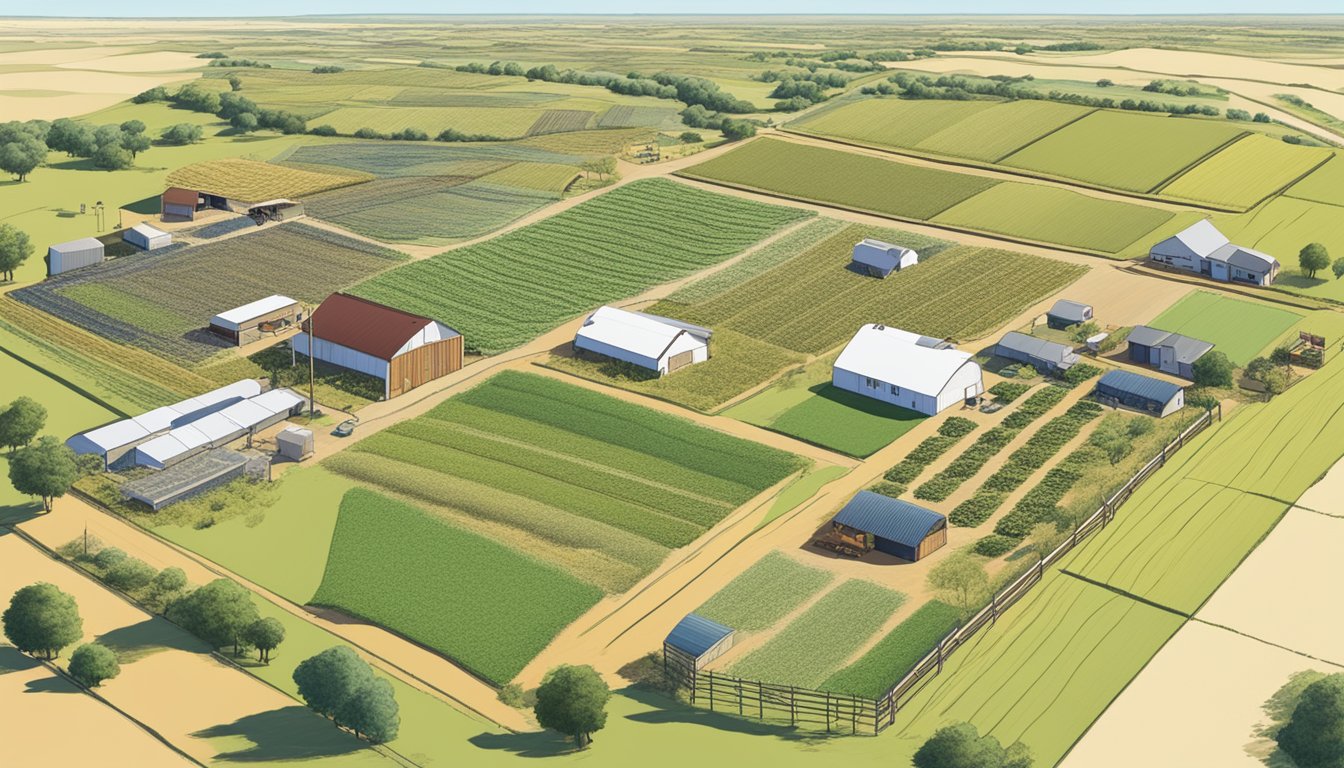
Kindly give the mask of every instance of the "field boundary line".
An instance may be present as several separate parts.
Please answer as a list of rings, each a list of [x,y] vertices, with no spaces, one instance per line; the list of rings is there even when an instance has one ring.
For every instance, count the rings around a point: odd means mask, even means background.
[[[990,163],[997,166],[1010,157],[1076,123],[1102,109],[1098,107],[1087,110],[1077,117],[1045,133],[1006,153],[995,158]],[[1063,103],[1061,102],[1051,102],[1054,103]]]
[[[1157,183],[1154,187],[1150,188],[1149,193],[1157,194],[1163,189],[1208,160],[1212,159],[1216,155],[1252,135],[1251,131],[1244,130],[1227,141],[1216,147]],[[1248,206],[1243,212],[1255,206]]]
[[[1206,620],[1196,616],[1191,616],[1189,621],[1225,631],[1239,636],[1313,660],[1344,669],[1344,662],[1322,658],[1260,637],[1223,624]]]
[[[7,347],[0,345],[0,351],[20,363],[53,380],[77,394],[110,411],[123,419],[130,418],[130,415],[87,390],[33,362],[21,356]]]
[[[1111,592],[1117,595],[1181,617],[1187,620],[1193,618],[1193,614],[1188,614],[1173,608],[1104,582],[1087,577],[1065,568],[1060,568],[1059,573],[1072,577],[1086,583]]]

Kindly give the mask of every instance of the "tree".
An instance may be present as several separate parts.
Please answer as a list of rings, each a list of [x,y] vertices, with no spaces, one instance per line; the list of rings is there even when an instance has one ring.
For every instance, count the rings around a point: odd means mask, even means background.
[[[12,139],[0,144],[0,170],[15,175],[20,183],[25,181],[28,174],[44,162],[48,149],[47,145],[40,140],[28,134],[20,134]]]
[[[1054,522],[1041,522],[1032,527],[1028,535],[1039,561],[1043,561],[1045,557],[1058,548],[1069,535],[1067,531],[1061,531]]]
[[[689,144],[700,143],[704,140],[700,133],[692,131],[685,131],[678,135],[678,141],[684,144]]]
[[[0,224],[0,277],[11,282],[14,278],[14,271],[19,268],[34,251],[31,241],[26,233],[9,224]]]
[[[1331,266],[1332,271],[1337,279],[1344,277],[1344,257],[1341,257],[1333,262]]]
[[[988,575],[982,565],[971,556],[963,553],[956,553],[941,562],[930,571],[927,578],[929,586],[941,595],[945,601],[961,609],[963,615],[968,615],[986,596],[989,584]]]
[[[610,689],[591,666],[561,665],[548,672],[537,691],[537,700],[534,711],[539,724],[573,738],[578,748],[585,749],[592,740],[592,734],[604,727],[606,720],[605,706],[610,697]]]
[[[722,122],[720,129],[727,140],[731,141],[738,140],[750,137],[756,135],[756,125],[750,121],[738,119],[725,118]]]
[[[116,143],[110,143],[102,144],[95,150],[91,159],[95,167],[104,170],[122,170],[133,166],[133,159],[130,153],[121,147],[120,140]]]
[[[349,646],[335,646],[305,660],[296,667],[292,675],[300,695],[312,710],[335,721],[348,700],[364,687],[373,676],[371,668]]]
[[[231,126],[239,133],[250,133],[256,130],[258,126],[258,121],[255,114],[248,112],[241,112],[231,117],[230,122]]]
[[[1314,278],[1317,271],[1332,266],[1327,248],[1323,244],[1313,242],[1304,247],[1299,254],[1299,263],[1302,270],[1307,273],[1307,278]]]
[[[9,448],[11,452],[18,448],[29,444],[46,423],[47,411],[43,406],[28,396],[21,396],[9,404],[5,411],[0,411],[0,445]]]
[[[1227,387],[1232,385],[1233,365],[1223,352],[1216,350],[1212,350],[1199,358],[1192,364],[1193,380],[1196,385],[1203,387]]]
[[[356,736],[372,743],[383,743],[396,738],[399,728],[399,709],[392,686],[387,680],[370,675],[369,679],[363,682],[340,707],[336,717],[337,722],[351,729]]]
[[[91,559],[94,565],[103,571],[107,571],[128,559],[128,555],[121,549],[114,547],[106,547],[98,551]]]
[[[176,145],[184,145],[198,142],[202,138],[203,132],[200,126],[187,123],[179,123],[164,129],[161,133],[162,140],[166,143]]]
[[[1103,78],[1096,81],[1096,86],[1101,88],[1110,87],[1114,85],[1114,83],[1111,79]]]
[[[68,672],[77,682],[87,687],[96,687],[106,680],[115,678],[119,674],[120,668],[116,655],[113,651],[98,643],[87,643],[80,646],[72,653],[68,667]]]
[[[264,663],[268,664],[270,659],[270,652],[276,648],[285,638],[285,628],[276,618],[266,617],[253,622],[244,629],[244,640],[257,649],[259,660]]]
[[[120,142],[120,147],[130,154],[132,161],[137,157],[139,153],[148,150],[152,145],[150,138],[144,134],[143,130],[136,132],[123,132]],[[138,123],[140,121],[129,121]]]
[[[5,636],[11,644],[24,653],[41,654],[48,659],[54,658],[65,647],[79,640],[84,633],[75,598],[49,583],[37,583],[20,589],[12,597],[9,606],[0,617]]]
[[[916,768],[1030,768],[1032,760],[1029,749],[1018,741],[1005,750],[997,739],[990,735],[981,736],[973,724],[964,722],[941,728],[921,746],[912,759]]]
[[[51,512],[55,498],[64,496],[78,476],[78,468],[73,451],[54,436],[43,436],[34,443],[15,452],[10,459],[9,478],[13,487],[21,493],[41,497],[45,511]]]
[[[1344,764],[1344,674],[1337,673],[1322,678],[1310,684],[1303,690],[1288,722],[1277,734],[1276,739],[1279,747],[1301,768],[1332,768]]]
[[[141,121],[137,119],[132,119],[122,122],[119,126],[120,131],[124,134],[142,134],[146,129],[146,125]]]
[[[171,566],[165,568],[156,575],[150,585],[150,596],[152,600],[158,607],[160,613],[166,613],[174,601],[181,596],[187,586],[187,579],[185,573],[181,568]]]
[[[168,611],[169,618],[216,648],[232,645],[235,656],[240,655],[246,627],[258,619],[257,609],[248,591],[231,580],[222,578],[211,582],[190,593],[173,604]]]
[[[133,591],[148,586],[156,576],[155,570],[148,564],[136,558],[127,557],[104,573],[103,579],[105,583],[116,589],[124,591]]]
[[[235,92],[242,90],[243,86],[242,80],[236,75],[233,75],[228,78],[228,82],[232,91]]]

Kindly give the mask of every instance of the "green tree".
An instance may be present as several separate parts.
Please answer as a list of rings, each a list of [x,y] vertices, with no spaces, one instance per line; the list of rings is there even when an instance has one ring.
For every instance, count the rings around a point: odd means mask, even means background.
[[[123,170],[129,168],[133,165],[132,155],[118,143],[102,144],[95,150],[91,159],[94,166],[103,170]]]
[[[171,566],[163,569],[156,575],[150,585],[150,596],[160,613],[166,613],[169,608],[175,600],[182,596],[187,586],[188,582],[184,571],[180,567]]]
[[[347,701],[366,685],[373,677],[372,669],[349,646],[335,646],[305,660],[296,667],[292,675],[300,695],[311,709],[324,716],[337,721],[338,716]]]
[[[110,570],[128,559],[128,555],[121,549],[114,547],[106,547],[99,550],[91,559],[94,565],[104,571]]]
[[[0,170],[15,175],[19,182],[23,182],[31,172],[45,161],[48,148],[42,141],[28,134],[21,134],[8,141],[0,144]]]
[[[1039,561],[1043,561],[1045,557],[1059,547],[1070,534],[1069,532],[1061,531],[1054,522],[1041,522],[1034,525],[1028,535]]]
[[[10,459],[9,478],[13,487],[21,493],[41,497],[45,511],[51,512],[55,498],[63,497],[78,476],[78,468],[73,451],[54,436],[43,436],[34,443],[15,452]]]
[[[242,80],[236,75],[233,75],[228,78],[228,82],[232,91],[235,92],[242,90],[243,86]]]
[[[1194,384],[1203,387],[1228,387],[1232,385],[1234,366],[1223,352],[1216,350],[1208,352],[1195,361],[1192,367]]]
[[[97,642],[80,645],[71,655],[68,667],[69,674],[85,687],[96,687],[106,680],[115,678],[121,672],[115,652]]]
[[[1336,768],[1344,764],[1344,674],[1336,673],[1313,682],[1304,689],[1288,722],[1277,734],[1276,739],[1279,747],[1301,768]]]
[[[161,138],[165,143],[175,145],[183,145],[195,143],[201,140],[203,133],[201,126],[185,123],[179,123],[164,129],[161,133]]]
[[[927,579],[929,586],[947,602],[959,608],[964,615],[968,615],[988,596],[989,582],[988,576],[982,564],[966,553],[957,553],[945,559],[929,571]]]
[[[921,746],[914,756],[913,762],[916,768],[1030,768],[1033,760],[1027,747],[1019,742],[1005,750],[997,739],[990,735],[981,736],[973,724],[964,722],[941,728]]]
[[[1336,278],[1337,279],[1344,277],[1344,257],[1341,257],[1333,262],[1331,266],[1332,271]]]
[[[244,134],[254,132],[258,127],[258,121],[255,114],[248,112],[241,112],[230,118],[230,123],[234,130]]]
[[[678,135],[678,141],[684,144],[691,144],[700,143],[704,140],[700,133],[692,131],[685,131]]]
[[[120,141],[120,148],[128,152],[133,162],[139,153],[149,149],[152,144],[150,138],[141,131],[139,132],[123,132]],[[140,121],[129,121],[138,123]]]
[[[141,134],[145,132],[146,126],[143,121],[136,119],[132,119],[122,122],[119,126],[120,131],[124,134]]]
[[[258,650],[258,657],[261,662],[268,664],[270,659],[270,653],[284,641],[285,631],[283,624],[273,617],[266,617],[253,622],[244,629],[244,640]]]
[[[21,396],[9,404],[5,411],[0,411],[0,446],[8,447],[11,452],[30,443],[45,424],[47,412],[43,406],[28,396]]]
[[[155,568],[136,558],[127,557],[105,572],[103,578],[104,582],[115,589],[123,591],[134,591],[148,586],[156,576]]]
[[[1314,278],[1318,271],[1331,266],[1331,261],[1327,248],[1321,243],[1313,242],[1304,247],[1299,254],[1299,263],[1302,270],[1306,273],[1308,278]]]
[[[389,681],[370,675],[339,708],[336,719],[342,725],[351,729],[356,736],[373,743],[384,743],[396,738],[399,728],[399,707],[396,701],[393,688]]]
[[[33,252],[34,248],[27,234],[10,224],[0,224],[0,277],[9,281],[14,280],[14,271],[20,267]]]
[[[83,634],[82,620],[79,615],[75,599],[52,584],[37,583],[20,589],[13,595],[8,607],[0,617],[5,636],[17,649],[25,653],[42,655],[48,659],[54,658],[65,647],[79,640]]]
[[[756,134],[756,125],[748,120],[725,118],[722,122],[720,129],[727,140],[732,141],[748,138]]]
[[[230,580],[221,577],[197,589],[175,602],[168,611],[169,618],[216,648],[232,645],[235,657],[240,655],[246,627],[258,619],[258,612],[247,590]]]
[[[548,672],[537,691],[537,700],[534,711],[539,724],[573,738],[578,748],[585,749],[592,740],[592,734],[604,727],[606,720],[605,708],[610,696],[610,689],[591,666],[561,665]]]

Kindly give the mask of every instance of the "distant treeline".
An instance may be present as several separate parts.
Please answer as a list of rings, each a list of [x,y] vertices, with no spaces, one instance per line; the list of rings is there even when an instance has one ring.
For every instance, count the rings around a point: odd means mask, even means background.
[[[970,79],[958,76],[941,76],[917,75],[903,72],[894,75],[885,82],[863,87],[860,92],[875,95],[898,95],[914,99],[967,100],[982,96],[990,96],[1023,100],[1048,100],[1091,107],[1186,115],[1218,116],[1222,112],[1217,108],[1207,105],[1191,104],[1181,105],[1148,100],[1116,99],[1055,90],[1044,92],[1021,85],[1032,80],[1031,76],[1020,78],[998,76],[982,79]]]
[[[455,67],[457,71],[481,74],[521,76],[539,81],[603,87],[614,93],[681,101],[692,106],[699,105],[715,112],[742,114],[757,111],[754,105],[720,89],[716,83],[703,78],[664,72],[647,75],[637,72],[632,72],[622,75],[600,72],[587,72],[571,69],[561,70],[554,65],[544,65],[525,70],[515,62],[497,62],[490,64],[471,63]]]

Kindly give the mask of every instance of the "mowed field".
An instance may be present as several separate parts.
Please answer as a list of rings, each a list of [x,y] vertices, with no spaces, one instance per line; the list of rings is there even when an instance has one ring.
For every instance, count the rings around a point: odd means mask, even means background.
[[[169,173],[166,181],[167,185],[194,190],[203,190],[218,195],[247,202],[262,202],[282,198],[301,199],[320,192],[370,180],[372,175],[355,172],[318,172],[240,158],[226,158],[184,166]]]
[[[244,236],[188,248],[169,248],[142,255],[112,260],[13,292],[13,297],[98,335],[183,363],[197,363],[220,351],[225,343],[205,331],[213,315],[279,292],[310,304],[404,259],[405,255],[293,221]]]
[[[1311,174],[1335,155],[1329,149],[1296,146],[1259,134],[1252,134],[1242,138],[1160,188],[1160,194],[1166,197],[1186,199],[1236,209],[1247,209]]]
[[[763,138],[679,173],[688,177],[901,219],[948,224],[968,230],[1001,235],[1014,239],[1061,245],[1106,255],[1115,253],[1167,222],[1174,215],[1169,211],[1133,203],[1093,198],[1065,189],[1047,189],[1029,183],[1005,182],[834,149]]]
[[[506,233],[499,237],[392,270],[353,288],[356,294],[445,322],[464,334],[468,350],[491,354],[512,348],[582,312],[710,266],[731,257],[784,226],[811,215],[806,212],[719,195],[656,178],[626,185],[534,224]]]
[[[1213,343],[1236,365],[1243,366],[1253,358],[1267,352],[1266,348],[1302,319],[1302,314],[1283,307],[1249,301],[1204,291],[1196,291],[1186,296],[1152,320],[1148,325],[1162,330],[1179,333]]]
[[[477,612],[450,609],[438,587],[412,597],[403,583],[419,571],[437,571],[443,556],[427,554],[413,564],[395,559],[377,580],[387,587],[382,593],[358,584],[368,562],[357,545],[377,518],[357,524],[347,547],[334,547],[317,601],[365,616],[442,651],[498,683],[508,682],[559,630],[606,592],[622,592],[658,565],[670,551],[690,543],[741,504],[806,466],[799,457],[698,427],[689,422],[543,377],[506,371],[434,408],[428,415],[396,425],[326,460],[326,467],[380,490],[408,500],[452,524],[436,537],[453,537],[454,549],[467,539],[450,529],[455,525],[505,545],[527,568],[501,567],[502,554],[459,576],[452,600],[481,600],[479,611],[496,602],[527,604],[538,602],[528,583],[558,569],[577,585],[565,592],[564,611],[495,628],[519,635],[521,645],[465,639],[458,621]],[[417,535],[405,526],[387,525],[377,534],[389,549],[406,544]],[[342,541],[343,511],[335,540]],[[406,595],[406,599],[387,600],[390,593]],[[439,584],[438,576],[425,575],[426,582]],[[533,560],[549,564],[535,569]]]

